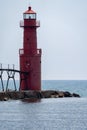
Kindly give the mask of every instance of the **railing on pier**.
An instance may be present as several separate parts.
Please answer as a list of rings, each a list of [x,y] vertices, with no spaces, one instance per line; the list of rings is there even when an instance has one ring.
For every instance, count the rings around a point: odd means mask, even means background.
[[[19,79],[19,86],[17,89],[16,80],[16,74],[21,75],[26,75],[24,76],[28,75],[28,72],[25,72],[15,69],[15,67],[14,63],[10,69],[10,65],[9,64],[6,68],[2,66],[4,65],[0,64],[0,83],[1,81],[0,89],[3,91],[9,91],[10,89],[9,88],[9,84],[10,78],[12,82],[13,80],[14,90],[15,91],[20,90],[20,86],[23,80],[26,80],[24,79]],[[4,84],[4,81],[6,81],[6,84]],[[5,74],[5,78],[4,80],[4,76]],[[20,76],[19,75],[19,77],[20,77]]]

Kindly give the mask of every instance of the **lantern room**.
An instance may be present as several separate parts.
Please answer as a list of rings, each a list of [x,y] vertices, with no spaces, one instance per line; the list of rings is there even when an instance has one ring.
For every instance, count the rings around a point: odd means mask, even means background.
[[[28,10],[23,13],[23,19],[36,19],[36,12],[33,11],[30,6],[29,6]]]

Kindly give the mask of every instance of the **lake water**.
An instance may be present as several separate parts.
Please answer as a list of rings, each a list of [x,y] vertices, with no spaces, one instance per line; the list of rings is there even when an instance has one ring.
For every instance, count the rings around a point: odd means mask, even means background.
[[[26,101],[15,100],[15,101],[11,100],[4,102],[0,102],[0,130],[87,130],[87,81],[43,81],[42,84],[43,89],[66,90],[64,91],[76,92],[80,94],[81,96],[81,98],[60,98],[42,99],[34,102],[26,100]]]

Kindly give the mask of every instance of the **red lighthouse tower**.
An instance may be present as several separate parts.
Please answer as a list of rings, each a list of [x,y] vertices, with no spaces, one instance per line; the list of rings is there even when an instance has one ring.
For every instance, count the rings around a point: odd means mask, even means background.
[[[34,12],[31,8],[30,6],[27,11],[23,13],[23,18],[24,20],[20,22],[20,27],[24,28],[23,37],[23,49],[21,49],[19,50],[20,62],[20,71],[25,72],[27,72],[27,76],[26,74],[20,74],[20,89],[23,90],[41,90],[41,49],[37,49],[37,34],[36,30],[39,26],[40,28],[40,22],[38,21],[36,21],[36,12]]]

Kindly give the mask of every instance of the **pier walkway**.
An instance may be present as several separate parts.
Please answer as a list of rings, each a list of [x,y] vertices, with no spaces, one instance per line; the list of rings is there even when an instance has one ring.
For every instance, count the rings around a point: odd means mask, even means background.
[[[23,80],[27,81],[26,80],[26,78],[29,73],[27,72],[25,72],[15,69],[15,64],[14,66],[13,64],[11,69],[9,64],[7,67],[8,68],[4,68],[2,64],[0,64],[0,90],[3,91],[8,91],[9,89],[9,84],[10,78],[13,82],[14,87],[14,91],[17,91],[16,80],[16,74],[19,74],[19,80],[20,84],[19,82],[19,88],[18,88],[20,91],[20,87]],[[4,75],[6,75],[6,79],[4,79]],[[23,76],[23,78],[20,79],[20,74],[22,78]],[[4,84],[4,81],[6,81],[6,84]]]

